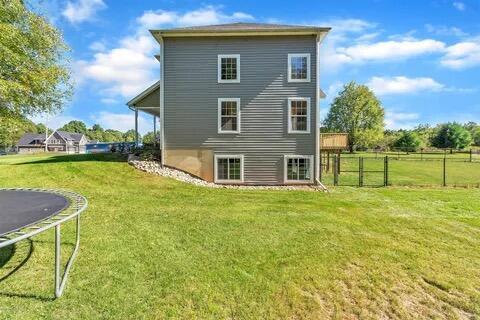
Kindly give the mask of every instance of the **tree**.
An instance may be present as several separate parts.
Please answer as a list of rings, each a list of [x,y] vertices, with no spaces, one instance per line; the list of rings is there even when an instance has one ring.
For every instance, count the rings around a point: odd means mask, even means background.
[[[477,129],[476,130],[473,135],[474,145],[476,146],[480,146],[480,127]]]
[[[395,141],[393,145],[394,147],[402,150],[403,151],[410,152],[414,152],[418,151],[418,150],[422,144],[422,140],[421,140],[416,132],[412,131],[403,131],[400,137]]]
[[[348,133],[349,152],[353,152],[355,148],[373,146],[382,139],[384,126],[384,110],[381,103],[367,86],[363,85],[358,85],[353,81],[348,83],[334,100],[324,122],[327,131],[334,132],[343,132]]]
[[[77,120],[72,120],[61,128],[58,130],[76,133],[81,133],[86,134],[87,132],[87,128],[84,122]]]
[[[117,130],[109,129],[108,129],[104,131],[104,132],[102,140],[104,142],[119,142],[123,141],[123,133]]]
[[[8,110],[10,115],[29,115],[43,112],[50,113],[60,110],[64,104],[71,96],[72,87],[70,81],[70,72],[68,66],[66,56],[68,49],[59,30],[50,24],[46,18],[36,14],[28,9],[23,0],[1,0],[0,5],[0,109]]]
[[[123,134],[123,141],[128,142],[134,142],[135,140],[136,135],[135,134],[135,130],[131,129],[127,131]],[[139,139],[141,139],[141,137],[139,134]]]
[[[0,113],[0,147],[4,148],[9,147],[16,145],[21,136],[27,132],[36,132],[36,127],[34,123],[23,116],[12,112],[8,112],[4,110],[5,111]]]
[[[434,139],[433,144],[435,147],[442,148],[463,149],[471,145],[473,141],[472,137],[469,131],[461,125],[457,123],[453,122],[454,123],[448,123],[441,126],[439,131],[437,135]]]
[[[48,128],[42,123],[39,123],[35,125],[36,129],[35,131],[38,133],[46,133],[47,129],[49,133],[53,132],[53,130],[49,128]]]
[[[154,144],[156,142],[156,138],[154,132],[148,132],[143,136],[142,141],[145,144]]]
[[[86,135],[87,133],[87,137],[91,140],[103,141],[104,137],[104,129],[98,124],[94,124],[91,129],[88,129]]]

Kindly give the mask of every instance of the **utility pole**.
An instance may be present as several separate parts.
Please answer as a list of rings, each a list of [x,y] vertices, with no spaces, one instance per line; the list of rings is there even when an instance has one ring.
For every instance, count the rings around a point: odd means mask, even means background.
[[[45,131],[45,152],[48,152],[48,146],[47,142],[48,134],[48,114],[46,115],[45,126],[46,130]]]

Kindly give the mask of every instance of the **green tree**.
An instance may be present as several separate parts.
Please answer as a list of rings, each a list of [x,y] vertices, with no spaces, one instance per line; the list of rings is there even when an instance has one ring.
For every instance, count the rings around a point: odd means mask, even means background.
[[[353,152],[355,148],[370,147],[380,142],[383,136],[384,126],[384,110],[381,103],[367,86],[363,85],[358,85],[353,81],[348,83],[334,100],[324,122],[327,131],[348,133],[349,151]]]
[[[34,13],[27,8],[23,0],[0,0],[0,108],[10,112],[2,114],[27,115],[43,112],[51,113],[60,110],[64,104],[71,96],[70,70],[67,66],[67,55],[68,49],[59,30],[50,24],[47,18]]]
[[[434,139],[433,143],[435,147],[442,148],[463,149],[471,145],[473,141],[472,137],[469,131],[461,125],[457,123],[453,122],[454,123],[448,123],[441,126],[439,131],[437,135]]]
[[[476,146],[480,146],[480,127],[477,129],[476,130],[473,135],[474,145]]]
[[[416,132],[412,131],[403,131],[400,137],[394,142],[393,147],[408,152],[416,152],[420,148],[422,144],[422,140],[421,140]]]
[[[48,130],[49,134],[50,133],[54,131],[52,129],[48,128],[42,123],[39,123],[35,125],[36,129],[35,131],[38,133],[44,133]]]
[[[123,134],[123,141],[128,142],[134,142],[135,140],[135,130],[131,129],[127,131]],[[141,136],[139,133],[139,140],[141,140]]]
[[[105,142],[122,142],[123,140],[123,133],[117,130],[109,129],[108,129],[104,131],[102,141]]]
[[[12,112],[8,112],[4,110],[5,111],[0,113],[0,148],[6,148],[15,146],[22,135],[28,132],[36,132],[36,127],[34,123],[23,116]]]
[[[156,142],[156,138],[154,132],[148,132],[143,136],[142,141],[145,144],[152,144]]]
[[[86,134],[87,132],[87,128],[84,122],[77,120],[72,120],[61,128],[58,130],[76,133],[81,133]]]
[[[87,133],[87,137],[91,140],[103,141],[104,135],[104,129],[98,124],[94,124],[91,129],[88,129],[86,135]]]

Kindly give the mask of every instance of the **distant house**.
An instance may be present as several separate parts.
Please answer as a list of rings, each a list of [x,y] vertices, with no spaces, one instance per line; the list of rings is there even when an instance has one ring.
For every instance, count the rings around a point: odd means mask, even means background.
[[[79,153],[85,153],[85,146],[88,142],[88,138],[84,134],[78,133],[73,133],[56,130],[49,136],[45,139],[45,134],[27,133],[22,136],[17,144],[17,153],[28,153],[45,152],[45,144],[47,147],[47,151],[50,152]]]

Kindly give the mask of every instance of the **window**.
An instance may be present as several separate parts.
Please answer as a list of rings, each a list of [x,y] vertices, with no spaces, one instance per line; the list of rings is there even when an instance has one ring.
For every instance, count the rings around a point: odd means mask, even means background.
[[[300,156],[292,155],[294,156],[286,155],[285,158],[285,182],[312,182],[313,180],[312,169],[311,171],[313,160],[313,156]]]
[[[310,82],[310,54],[288,54],[288,82]]]
[[[243,155],[215,155],[215,182],[223,183],[227,182],[236,183],[243,182]]]
[[[288,98],[288,133],[310,133],[310,98]]]
[[[218,83],[236,83],[240,82],[240,55],[218,55]]]
[[[240,133],[240,98],[218,98],[218,133]]]

